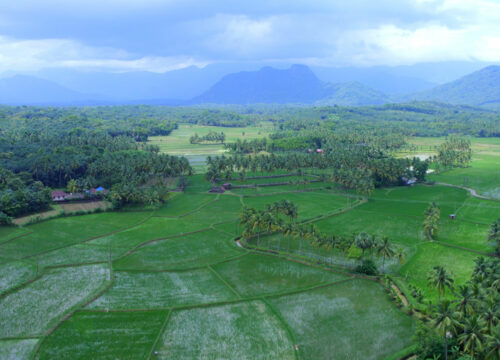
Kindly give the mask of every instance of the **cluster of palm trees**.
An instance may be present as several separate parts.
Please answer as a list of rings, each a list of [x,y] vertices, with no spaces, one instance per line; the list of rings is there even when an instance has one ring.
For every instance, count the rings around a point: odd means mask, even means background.
[[[282,232],[290,235],[296,226],[295,221],[298,216],[298,208],[294,203],[287,200],[284,200],[270,204],[267,204],[264,210],[260,210],[244,206],[240,212],[239,219],[239,223],[243,228],[242,236],[247,239],[253,236],[257,235],[257,246],[260,247],[260,237],[263,232],[267,233],[268,235],[272,232]],[[284,223],[284,222],[280,215],[286,216],[289,220],[288,224]],[[281,245],[281,239],[280,237],[279,250]],[[270,241],[270,237],[268,237],[268,241]]]
[[[493,222],[490,227],[490,230],[488,234],[488,241],[489,241],[493,243],[495,247],[495,253],[500,256],[500,218],[499,218]]]
[[[449,357],[456,359],[500,359],[500,260],[492,258],[487,260],[481,257],[475,260],[475,267],[470,280],[465,284],[454,288],[452,276],[442,266],[436,266],[429,274],[429,284],[438,289],[439,299],[438,303],[432,306],[430,326],[422,326],[417,335],[420,345],[420,351],[425,356],[435,356],[444,355],[445,360]],[[431,348],[429,339],[437,335],[443,346],[443,353],[437,354]],[[441,298],[447,287],[454,293],[453,299]]]
[[[434,238],[438,229],[438,225],[440,217],[441,212],[439,206],[433,201],[429,206],[424,213],[425,217],[424,221],[422,225],[423,227],[424,233],[427,239],[432,241]]]
[[[261,247],[261,234],[266,234],[268,241],[267,247],[270,248],[271,233],[281,232],[281,234],[278,239],[278,251],[280,251],[283,238],[288,238],[287,251],[290,252],[290,242],[291,238],[295,238],[299,240],[299,247],[298,252],[302,254],[303,244],[304,240],[313,247],[320,249],[324,249],[330,253],[330,262],[333,263],[333,258],[335,251],[341,254],[344,259],[346,259],[351,249],[356,248],[362,252],[360,259],[365,259],[365,256],[368,252],[372,258],[375,255],[382,258],[382,271],[385,271],[385,265],[386,259],[397,258],[401,265],[405,257],[405,251],[401,248],[395,248],[387,237],[379,239],[372,235],[365,232],[347,237],[331,234],[327,234],[320,231],[313,224],[303,224],[295,222],[298,214],[297,206],[288,200],[281,201],[266,205],[265,210],[260,210],[253,208],[243,207],[240,213],[239,220],[239,224],[243,227],[242,236],[247,240],[253,237],[257,237],[257,247]],[[285,222],[280,215],[287,217],[289,221]]]
[[[197,144],[205,142],[212,142],[216,143],[219,142],[223,144],[226,138],[226,136],[224,132],[217,132],[211,131],[207,134],[202,136],[199,136],[196,132],[192,137],[191,135],[190,140],[189,140],[191,144]]]
[[[437,160],[442,167],[465,167],[470,163],[471,159],[471,145],[470,140],[454,137],[450,137],[443,143],[438,147],[438,151]]]

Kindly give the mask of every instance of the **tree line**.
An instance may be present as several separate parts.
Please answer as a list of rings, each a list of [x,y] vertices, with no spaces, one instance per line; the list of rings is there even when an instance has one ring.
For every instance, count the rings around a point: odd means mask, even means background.
[[[429,285],[437,289],[439,298],[437,303],[430,306],[430,318],[423,318],[418,325],[415,336],[418,345],[417,352],[418,358],[467,359],[500,359],[500,261],[494,258],[486,259],[482,257],[475,260],[475,266],[471,278],[463,285],[455,286],[453,277],[443,266],[436,266],[429,272],[428,279]],[[442,297],[447,289],[454,295],[451,299]]]
[[[345,259],[350,258],[357,258],[361,260],[357,270],[369,275],[376,275],[378,271],[372,259],[374,255],[382,258],[382,271],[385,271],[385,263],[387,259],[396,258],[401,264],[406,254],[402,248],[396,248],[387,237],[379,238],[365,232],[346,237],[338,235],[322,233],[313,224],[303,224],[296,222],[298,215],[298,206],[287,200],[283,200],[266,205],[264,210],[257,209],[244,206],[241,210],[239,216],[239,224],[243,229],[241,236],[247,241],[253,237],[257,238],[256,246],[261,247],[261,234],[267,235],[267,247],[270,248],[271,233],[280,233],[278,240],[278,251],[281,251],[282,244],[287,240],[286,251],[290,253],[290,240],[294,238],[299,240],[299,254],[303,248],[303,242],[307,241],[311,246],[323,249],[330,253],[330,259],[332,263],[335,252],[339,254]],[[359,250],[360,254],[355,252]]]
[[[195,134],[191,136],[189,140],[191,144],[196,144],[208,142],[219,143],[223,144],[226,138],[226,136],[224,132],[217,132],[211,131],[207,134],[202,136],[199,136],[196,132]]]

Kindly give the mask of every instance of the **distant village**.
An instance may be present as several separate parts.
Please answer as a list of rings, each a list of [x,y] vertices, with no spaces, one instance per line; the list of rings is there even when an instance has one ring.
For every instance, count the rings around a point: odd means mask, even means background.
[[[81,193],[67,193],[61,190],[56,190],[51,192],[51,197],[54,202],[60,202],[78,200],[101,200],[109,191],[103,187],[99,186],[100,187],[88,189]]]

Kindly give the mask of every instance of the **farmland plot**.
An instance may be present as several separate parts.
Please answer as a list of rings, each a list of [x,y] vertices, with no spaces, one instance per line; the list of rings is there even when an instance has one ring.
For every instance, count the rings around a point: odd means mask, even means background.
[[[273,298],[269,300],[274,309],[281,314],[292,330],[300,350],[300,358],[305,359],[383,359],[387,356],[403,349],[411,344],[411,336],[413,332],[413,320],[397,309],[377,283],[358,279],[345,282],[324,288],[298,294]]]
[[[29,358],[35,347],[38,342],[38,339],[24,339],[20,340],[0,340],[0,360],[14,360],[25,359]]]
[[[39,279],[19,290],[0,299],[0,338],[15,337],[37,336],[42,334],[52,326],[58,319],[69,311],[89,298],[105,284],[108,271],[102,264],[75,267],[52,269]]]
[[[34,265],[28,262],[20,261],[15,261],[11,262],[0,264],[0,293],[2,293],[9,289],[14,287],[29,279],[30,278],[35,276],[36,270]]]
[[[194,234],[160,241],[149,244],[140,248],[133,253],[115,262],[114,269],[160,270],[175,269],[183,269],[204,266],[202,265],[218,262],[223,259],[242,254],[242,251],[236,248],[236,246],[231,244],[229,235],[214,230],[210,230]]]
[[[257,360],[272,359],[294,359],[294,348],[286,330],[277,318],[262,301],[255,301],[221,306],[177,311],[172,314],[166,330],[160,340],[158,350],[158,359],[253,359]]]
[[[235,295],[208,269],[177,272],[129,272],[121,271],[115,272],[114,286],[102,296],[87,306],[91,309],[155,309],[168,308],[174,306],[201,304],[235,299]]]
[[[299,288],[308,287],[320,284],[342,280],[347,278],[346,276],[278,258],[273,256],[250,254],[250,255],[231,261],[219,264],[213,268],[243,296],[252,296],[268,294],[283,291],[292,291]]]
[[[140,312],[96,312],[78,311],[70,319],[65,322],[49,337],[43,343],[37,357],[39,359],[73,360],[78,359],[84,360],[91,359],[143,359],[148,356],[155,340],[167,316],[167,312],[156,311]]]

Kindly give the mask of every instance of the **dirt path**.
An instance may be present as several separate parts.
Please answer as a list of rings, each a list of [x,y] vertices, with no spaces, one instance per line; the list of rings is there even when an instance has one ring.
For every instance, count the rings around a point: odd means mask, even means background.
[[[398,296],[401,300],[405,307],[406,307],[410,304],[409,303],[407,299],[400,290],[398,286],[396,284],[392,283],[391,285],[392,289],[396,292]]]
[[[486,200],[496,201],[500,201],[500,199],[491,198],[483,195],[478,194],[474,189],[468,187],[456,185],[445,183],[439,182],[434,183],[437,185],[439,185],[451,187],[462,189],[467,191],[474,197]]]

